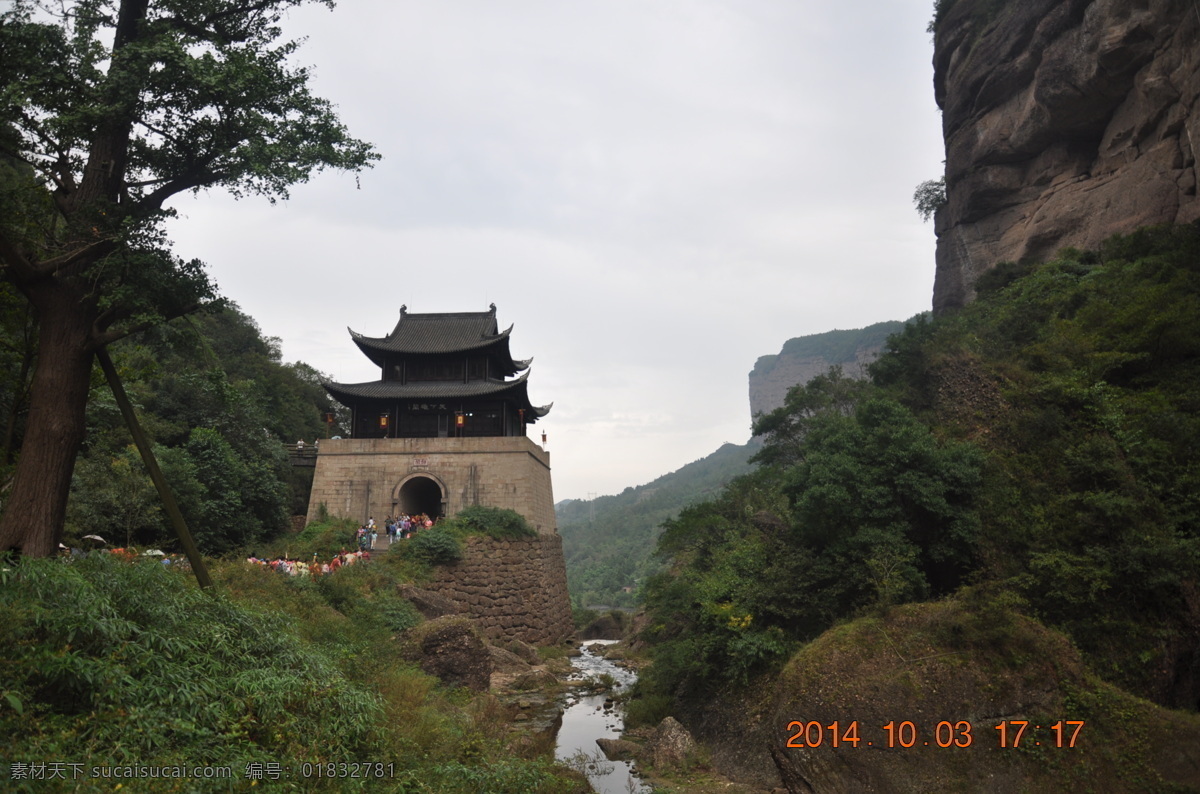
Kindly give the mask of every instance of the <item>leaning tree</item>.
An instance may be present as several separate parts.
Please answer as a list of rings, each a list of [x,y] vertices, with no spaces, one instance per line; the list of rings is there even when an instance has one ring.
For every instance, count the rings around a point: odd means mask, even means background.
[[[238,197],[250,194],[286,199],[287,190],[325,167],[359,171],[378,158],[367,143],[351,138],[329,102],[309,92],[309,71],[292,63],[297,43],[284,39],[278,23],[287,9],[312,1],[333,8],[333,0],[17,0],[0,15],[0,157],[8,166],[0,183],[0,269],[34,308],[40,334],[23,445],[0,522],[0,548],[38,556],[51,554],[60,542],[72,471],[85,434],[85,410],[95,352],[118,338],[193,310],[215,296],[201,263],[174,256],[162,232],[169,198],[183,192],[220,186]]]

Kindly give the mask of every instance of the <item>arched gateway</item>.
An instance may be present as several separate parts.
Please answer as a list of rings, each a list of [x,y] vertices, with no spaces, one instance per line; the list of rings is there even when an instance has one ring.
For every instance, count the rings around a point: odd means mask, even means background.
[[[445,513],[445,491],[443,485],[434,478],[426,474],[413,474],[403,480],[397,487],[393,495],[391,515],[416,515],[423,514],[432,519],[441,518]]]

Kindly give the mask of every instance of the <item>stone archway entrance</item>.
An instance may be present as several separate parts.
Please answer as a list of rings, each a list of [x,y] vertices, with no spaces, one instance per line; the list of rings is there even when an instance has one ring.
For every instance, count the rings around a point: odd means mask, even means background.
[[[434,520],[444,515],[445,497],[442,485],[432,477],[424,475],[413,475],[403,482],[396,491],[393,503],[393,514],[417,515],[424,514]]]

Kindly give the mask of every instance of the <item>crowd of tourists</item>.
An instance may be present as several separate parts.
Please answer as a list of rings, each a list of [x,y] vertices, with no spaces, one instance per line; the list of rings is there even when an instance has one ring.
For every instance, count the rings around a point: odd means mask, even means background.
[[[272,559],[260,558],[253,554],[247,558],[247,562],[265,567],[290,576],[319,576],[333,573],[342,567],[368,561],[372,550],[376,548],[378,531],[375,520],[372,516],[356,530],[357,551],[349,552],[344,549],[328,561],[322,563],[314,553],[312,560],[293,559],[283,556]],[[433,527],[436,522],[425,514],[388,516],[383,525],[390,542],[407,539],[420,530]]]
[[[335,572],[342,567],[368,561],[370,557],[369,551],[346,552],[344,549],[327,562],[320,562],[316,553],[311,561],[292,559],[281,556],[274,559],[259,558],[252,554],[246,559],[248,563],[259,565],[289,576],[314,576],[327,575]]]
[[[144,551],[140,551],[135,547],[95,548],[95,543],[90,544],[94,548],[84,548],[82,541],[80,545],[74,545],[68,546],[62,543],[58,543],[58,553],[61,558],[72,560],[82,559],[93,555],[102,554],[111,555],[127,562],[131,562],[138,559],[155,559],[165,566],[176,565],[190,569],[190,563],[184,554],[168,554],[158,549],[151,549]],[[95,535],[84,536],[84,541],[94,541],[100,544],[106,543],[103,539]]]
[[[385,519],[384,528],[388,538],[389,544],[397,540],[405,540],[413,536],[420,530],[433,527],[436,521],[425,514],[408,515],[403,514],[394,518],[390,515]],[[375,519],[371,517],[358,528],[356,537],[359,549],[368,551],[375,549],[378,537],[378,532]]]

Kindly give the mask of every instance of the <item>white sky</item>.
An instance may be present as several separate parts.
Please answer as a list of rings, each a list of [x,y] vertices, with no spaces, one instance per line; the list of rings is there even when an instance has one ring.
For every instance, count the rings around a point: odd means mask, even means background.
[[[335,102],[352,135],[372,142],[385,159],[360,176],[324,173],[277,205],[213,193],[176,200],[182,217],[170,226],[178,255],[206,260],[222,292],[283,342],[284,360],[302,360],[346,383],[377,379],[380,372],[351,343],[346,326],[375,337],[391,332],[402,303],[412,312],[481,311],[496,302],[501,328],[513,323],[513,355],[534,358],[529,391],[534,404],[555,403],[551,415],[530,428],[531,438],[548,432],[556,500],[619,492],[749,437],[748,374],[758,356],[774,353],[791,337],[909,317],[931,305],[935,240],[910,203],[915,185],[942,173],[940,118],[933,100],[929,21],[933,0],[521,0],[343,0],[334,13],[320,7],[292,11],[284,33],[307,38],[297,61],[315,66],[315,91]]]

